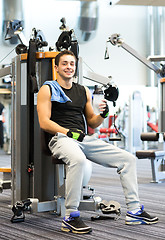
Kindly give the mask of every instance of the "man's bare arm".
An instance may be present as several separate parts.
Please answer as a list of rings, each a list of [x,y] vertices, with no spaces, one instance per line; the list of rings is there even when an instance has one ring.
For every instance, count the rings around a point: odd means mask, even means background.
[[[39,122],[40,126],[43,130],[52,134],[57,134],[55,133],[60,132],[66,134],[70,130],[62,127],[58,124],[51,120],[50,121],[51,115],[51,105],[52,107],[51,100],[51,96],[50,89],[48,85],[43,85],[40,89],[37,98],[37,109]]]

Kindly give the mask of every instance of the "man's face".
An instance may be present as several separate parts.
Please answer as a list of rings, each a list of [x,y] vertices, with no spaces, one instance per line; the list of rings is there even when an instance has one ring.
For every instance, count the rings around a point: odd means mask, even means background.
[[[66,78],[66,80],[70,79],[74,76],[76,67],[76,62],[74,56],[70,55],[64,55],[60,58],[59,65],[57,66],[55,66],[55,68],[57,72],[65,81]]]

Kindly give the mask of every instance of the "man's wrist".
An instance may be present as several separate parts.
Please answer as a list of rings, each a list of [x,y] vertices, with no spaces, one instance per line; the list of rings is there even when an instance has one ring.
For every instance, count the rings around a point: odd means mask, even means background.
[[[83,133],[84,132],[78,129],[74,130],[69,130],[66,135],[69,137],[81,142],[82,142],[85,136],[85,134]]]
[[[105,114],[101,114],[99,115],[103,118],[107,118],[109,114],[109,112]]]

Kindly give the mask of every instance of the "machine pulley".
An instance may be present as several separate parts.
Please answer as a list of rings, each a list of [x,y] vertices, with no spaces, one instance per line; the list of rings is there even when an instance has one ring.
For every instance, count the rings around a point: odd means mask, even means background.
[[[144,57],[140,56],[135,50],[125,43],[123,39],[120,36],[120,34],[112,34],[109,38],[107,42],[109,42],[113,45],[116,46],[121,47],[131,54],[140,61],[144,64],[149,68],[155,72],[155,73],[161,77],[165,77],[165,65],[161,64],[160,63],[161,67],[162,68],[160,68]]]
[[[56,43],[57,50],[60,51],[63,49],[68,49],[71,45],[71,41],[73,30],[69,30],[71,31],[63,31],[59,37]]]
[[[73,29],[69,30],[67,30],[66,23],[65,17],[64,19],[63,17],[60,21],[62,22],[62,25],[58,28],[63,31],[62,32],[58,39],[56,43],[55,43],[57,51],[63,51],[61,50],[66,49],[72,51],[75,55],[78,60],[79,48],[79,46],[77,40],[74,40],[73,37],[74,30]]]
[[[106,87],[106,89],[104,91],[104,96],[106,100],[114,102],[113,103],[114,108],[116,105],[116,101],[118,98],[119,94],[119,90],[117,86],[115,84],[114,86],[110,84],[109,83]]]
[[[22,21],[18,20],[11,20],[9,21],[8,21],[6,30],[5,39],[5,40],[9,40],[10,39],[16,34],[17,34],[23,30],[23,26]]]

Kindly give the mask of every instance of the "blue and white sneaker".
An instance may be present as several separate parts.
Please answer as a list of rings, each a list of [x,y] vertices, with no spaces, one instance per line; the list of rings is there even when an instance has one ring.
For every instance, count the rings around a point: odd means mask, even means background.
[[[156,217],[151,216],[146,212],[144,211],[144,207],[142,204],[141,211],[140,209],[137,213],[133,213],[130,211],[127,212],[126,217],[125,224],[129,225],[144,224],[154,224],[158,222],[158,218]]]
[[[75,233],[80,234],[84,234],[92,232],[92,228],[87,226],[82,220],[80,216],[80,212],[78,211],[76,211],[69,214],[71,215],[67,218],[64,217],[62,223],[62,225],[61,230],[67,232]]]

